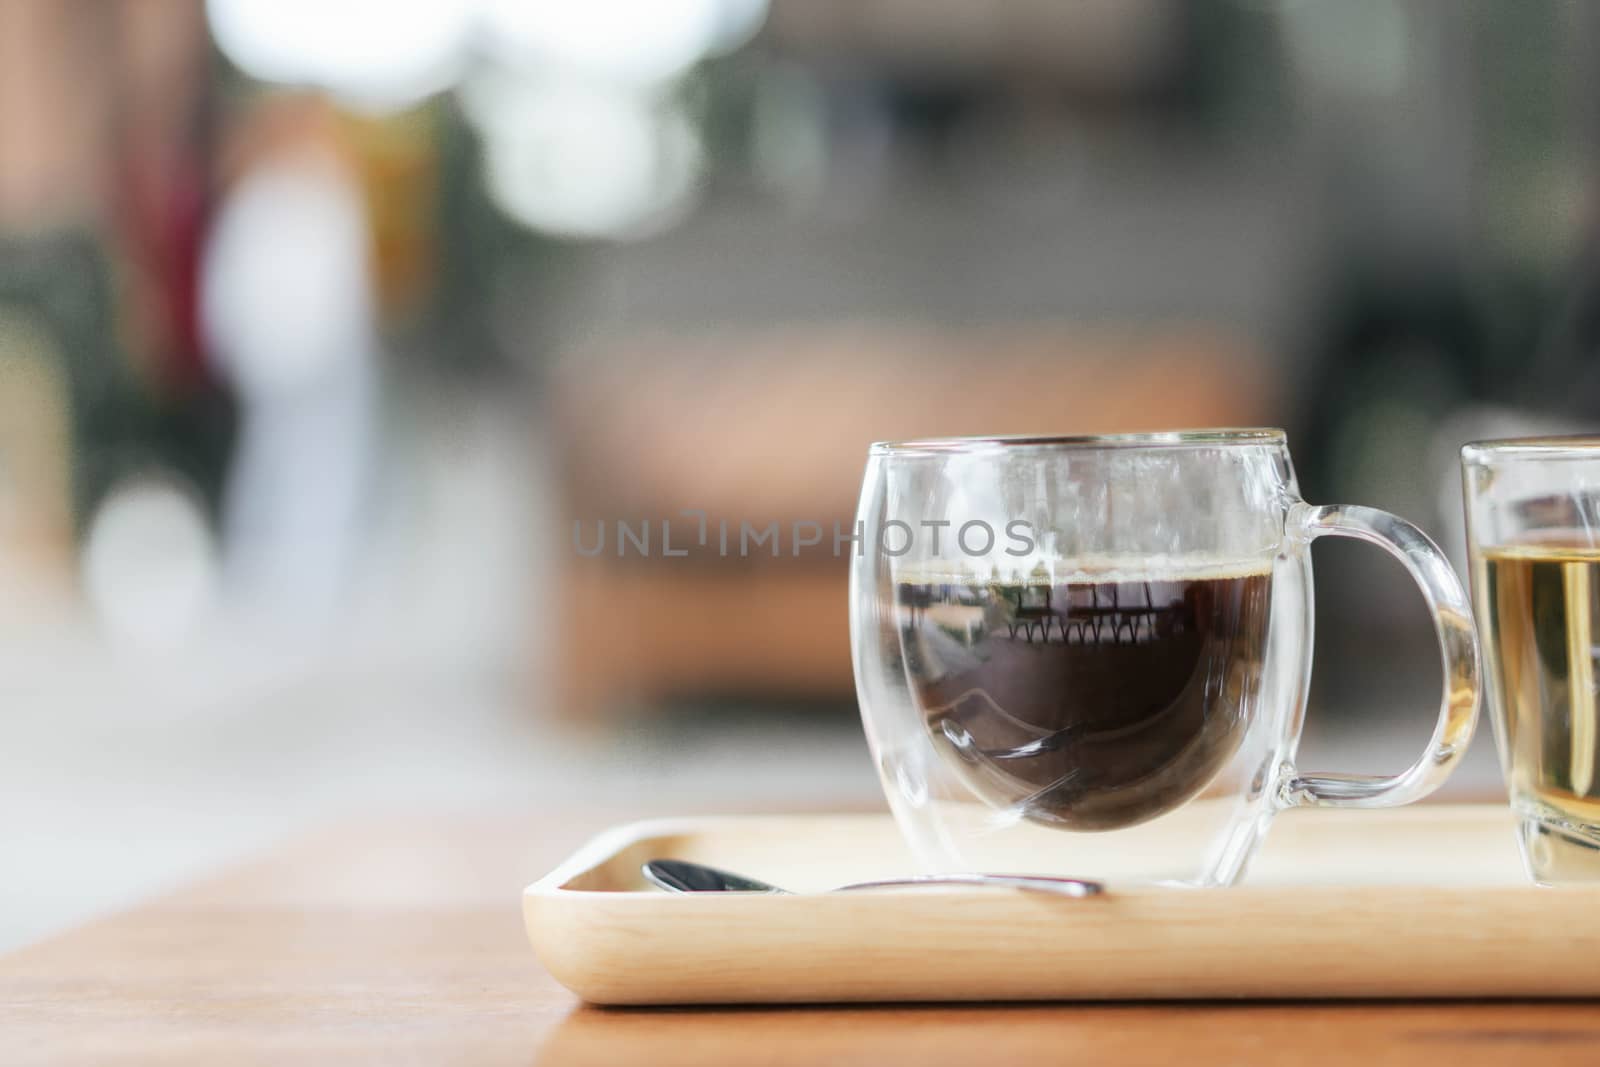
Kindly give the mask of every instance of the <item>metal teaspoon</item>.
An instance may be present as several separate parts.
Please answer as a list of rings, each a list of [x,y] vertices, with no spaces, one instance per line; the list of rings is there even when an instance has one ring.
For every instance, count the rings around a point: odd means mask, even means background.
[[[936,885],[957,885],[1005,888],[1079,898],[1101,894],[1105,890],[1100,882],[1062,877],[994,874],[934,874],[854,883],[838,887],[832,891]],[[646,880],[663,889],[676,892],[716,892],[720,891],[786,894],[792,892],[755,879],[694,862],[670,859],[654,859],[642,864],[641,872]]]

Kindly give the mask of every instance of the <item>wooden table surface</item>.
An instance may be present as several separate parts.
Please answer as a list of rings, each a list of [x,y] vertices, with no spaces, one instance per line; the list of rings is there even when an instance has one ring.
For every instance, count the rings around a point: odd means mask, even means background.
[[[290,844],[261,860],[0,959],[0,1063],[103,1063],[406,1062],[665,1065],[835,1063],[938,1065],[946,1063],[1357,1064],[1600,1064],[1600,1005],[1589,1003],[1229,1003],[711,1009],[599,1009],[582,1006],[539,967],[521,931],[520,890],[603,824],[624,817],[547,813],[523,818],[388,821],[346,826]]]

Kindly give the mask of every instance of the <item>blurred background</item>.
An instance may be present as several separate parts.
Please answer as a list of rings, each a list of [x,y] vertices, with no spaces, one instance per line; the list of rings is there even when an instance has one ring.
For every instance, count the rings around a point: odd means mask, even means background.
[[[602,804],[641,809],[875,804],[877,792],[853,709],[842,560],[825,551],[732,558],[577,552],[572,523],[695,521],[848,523],[870,440],[961,433],[1076,433],[1237,424],[1286,426],[1309,500],[1379,505],[1414,519],[1462,559],[1455,449],[1470,437],[1594,428],[1600,416],[1600,283],[1592,271],[1600,107],[1600,7],[1552,0],[1007,0],[0,0],[0,899],[0,949],[32,940],[322,821],[367,813]],[[1431,730],[1439,671],[1422,605],[1396,566],[1366,548],[1318,547],[1319,637],[1306,765],[1376,773],[1406,765]],[[1487,728],[1454,790],[1499,789]]]

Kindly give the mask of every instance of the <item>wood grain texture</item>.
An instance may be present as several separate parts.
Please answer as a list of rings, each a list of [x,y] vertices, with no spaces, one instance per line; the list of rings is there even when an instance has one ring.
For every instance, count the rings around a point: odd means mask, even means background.
[[[347,825],[286,846],[267,858],[0,959],[0,1062],[7,1064],[425,1063],[658,1065],[959,1063],[1280,1064],[1408,1064],[1438,1060],[1456,1067],[1507,1063],[1592,1064],[1600,1052],[1600,1014],[1591,1003],[1250,1003],[990,1005],[728,1009],[603,1009],[583,1006],[538,965],[521,931],[516,893],[601,828],[641,812],[577,813],[555,811],[518,818],[403,819]]]
[[[1324,810],[1294,812],[1280,819],[1246,885],[1226,891],[1123,887],[1087,900],[959,887],[780,896],[749,894],[667,895],[640,886],[640,862],[659,855],[698,860],[804,891],[914,870],[887,815],[724,818],[619,828],[591,844],[524,895],[529,937],[550,972],[589,1001],[606,1004],[767,1003],[1249,997],[1600,996],[1600,888],[1535,889],[1521,872],[1505,807],[1441,806],[1367,812]],[[1034,870],[1024,853],[996,870]],[[1160,849],[1160,830],[1139,847]]]

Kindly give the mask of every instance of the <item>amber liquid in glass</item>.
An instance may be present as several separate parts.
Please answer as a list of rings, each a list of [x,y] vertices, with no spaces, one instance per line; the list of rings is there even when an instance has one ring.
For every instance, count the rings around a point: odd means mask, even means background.
[[[1596,688],[1600,675],[1600,548],[1537,543],[1485,549],[1474,569],[1474,591],[1489,676],[1490,700],[1512,803],[1523,820],[1522,842],[1537,880],[1543,881],[1600,880],[1600,700]]]

